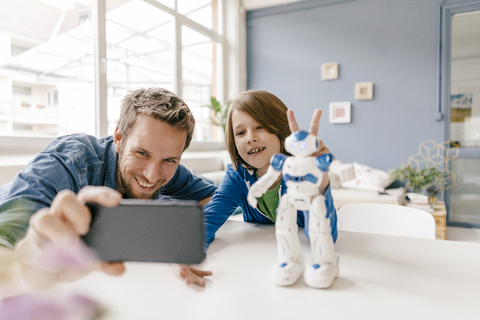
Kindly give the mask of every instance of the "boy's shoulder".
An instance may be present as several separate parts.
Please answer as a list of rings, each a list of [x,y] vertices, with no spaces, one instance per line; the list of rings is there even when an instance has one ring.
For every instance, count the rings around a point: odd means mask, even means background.
[[[240,163],[241,162],[237,162],[237,169],[234,168],[232,164],[228,164],[227,167],[227,173],[231,178],[235,178],[236,177],[244,181],[249,181],[253,182],[256,181],[255,171],[253,170],[244,168]]]

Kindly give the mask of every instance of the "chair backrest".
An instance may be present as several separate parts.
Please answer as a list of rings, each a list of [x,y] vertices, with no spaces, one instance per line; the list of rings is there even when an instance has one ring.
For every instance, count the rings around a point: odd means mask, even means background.
[[[338,217],[338,230],[350,231],[388,235],[403,236],[420,238],[435,239],[435,221],[432,215],[425,211],[405,206],[386,204],[353,204],[347,205],[340,208],[337,213]]]

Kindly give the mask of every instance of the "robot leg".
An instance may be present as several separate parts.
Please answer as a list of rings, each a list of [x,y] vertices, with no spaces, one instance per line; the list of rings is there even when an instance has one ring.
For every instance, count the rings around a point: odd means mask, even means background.
[[[289,201],[289,197],[286,193],[281,199],[277,210],[276,221],[276,233],[277,243],[279,262],[274,265],[270,277],[272,282],[280,286],[287,286],[295,283],[303,273],[305,269],[304,258],[303,254],[300,251],[300,245],[298,236],[297,215],[297,211]]]
[[[333,281],[339,275],[338,258],[335,253],[333,238],[331,234],[330,217],[328,219],[325,204],[325,197],[322,195],[316,195],[313,200],[309,213],[309,235],[312,254],[313,263],[309,265],[305,273],[304,278],[305,282],[310,286],[316,288],[327,288],[332,285]]]

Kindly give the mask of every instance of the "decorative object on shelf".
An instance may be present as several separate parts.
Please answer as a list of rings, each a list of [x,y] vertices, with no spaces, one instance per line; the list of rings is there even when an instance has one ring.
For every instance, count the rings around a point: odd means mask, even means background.
[[[431,185],[436,185],[440,190],[437,196],[438,201],[442,199],[445,191],[455,186],[455,174],[448,169],[449,165],[448,165],[451,160],[458,157],[459,151],[459,146],[454,141],[448,140],[442,143],[438,143],[431,139],[420,143],[419,148],[419,152],[409,157],[409,160],[407,166],[415,172],[419,172],[423,169],[428,168],[435,168],[435,170],[441,173],[442,180],[436,182],[432,181],[426,183],[418,190],[421,191],[425,187]]]
[[[329,122],[332,123],[350,123],[351,121],[351,106],[350,102],[332,102],[329,106]]]
[[[454,94],[450,96],[450,122],[464,122],[472,116],[472,106],[473,96],[472,92],[467,94]]]
[[[321,64],[321,76],[322,80],[329,80],[338,79],[338,63],[334,62],[330,63],[325,63]]]
[[[359,83],[355,83],[355,99],[358,100],[369,100],[373,99],[373,83],[371,82],[357,82]]]
[[[406,186],[411,189],[412,189],[414,193],[420,193],[424,187],[435,184],[443,185],[444,179],[444,172],[440,171],[435,167],[425,166],[423,169],[415,168],[410,164],[404,165],[403,163],[400,168],[390,170],[389,174],[392,181],[396,180],[403,181],[407,182]]]
[[[437,197],[441,190],[440,189],[438,186],[431,184],[426,190],[428,197],[428,201],[429,205],[433,207],[437,202]]]
[[[213,115],[210,119],[213,125],[220,126],[223,130],[223,132],[225,132],[226,122],[227,122],[227,118],[229,107],[230,102],[228,102],[224,105],[222,106],[218,100],[214,97],[211,97],[211,104],[209,105],[204,105],[202,106],[210,108],[214,113],[214,117]]]

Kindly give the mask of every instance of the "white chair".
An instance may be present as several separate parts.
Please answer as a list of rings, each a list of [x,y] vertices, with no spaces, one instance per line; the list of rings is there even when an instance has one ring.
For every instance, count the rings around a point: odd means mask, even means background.
[[[435,239],[435,221],[432,215],[425,211],[405,206],[386,204],[353,204],[347,205],[340,208],[337,213],[338,219],[338,230],[380,234],[431,239]]]

